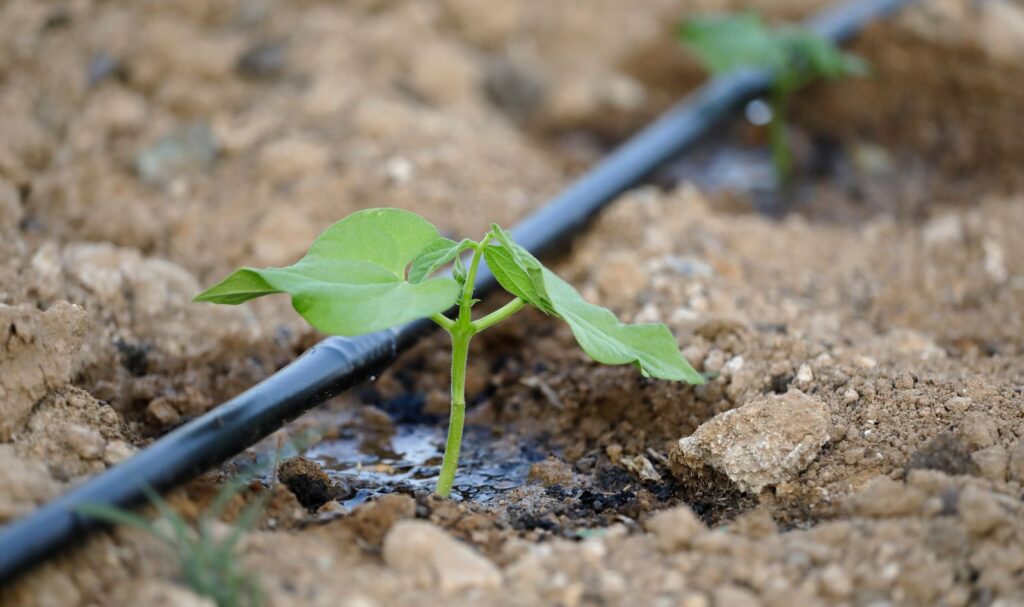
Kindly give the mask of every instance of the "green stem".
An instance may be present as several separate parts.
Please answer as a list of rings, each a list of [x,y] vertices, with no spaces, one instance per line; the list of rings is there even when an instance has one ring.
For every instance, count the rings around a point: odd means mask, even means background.
[[[453,486],[458,463],[463,432],[465,409],[465,382],[469,343],[473,333],[452,332],[452,339],[451,402],[450,418],[444,455],[439,477],[435,491],[439,496],[448,497]]]
[[[773,164],[780,188],[786,187],[790,181],[792,170],[792,158],[788,135],[786,129],[786,116],[790,89],[784,84],[775,86],[772,91],[772,117],[768,125],[770,150]]]
[[[517,297],[491,313],[473,322],[472,324],[476,332],[480,332],[494,325],[511,316],[524,307],[525,303],[522,299]]]
[[[474,285],[483,253],[494,234],[488,233],[480,242],[473,245],[474,252],[466,274],[466,278],[459,304],[458,316],[454,321],[440,314],[430,317],[438,324],[447,330],[452,338],[451,399],[451,409],[445,451],[435,492],[439,496],[448,497],[454,484],[461,447],[466,407],[465,388],[469,344],[475,334],[507,318],[523,307],[524,302],[517,297],[497,310],[475,322],[471,318],[471,308],[476,302],[473,298]]]
[[[447,331],[451,331],[455,327],[455,322],[440,313],[436,313],[430,317],[434,322]]]

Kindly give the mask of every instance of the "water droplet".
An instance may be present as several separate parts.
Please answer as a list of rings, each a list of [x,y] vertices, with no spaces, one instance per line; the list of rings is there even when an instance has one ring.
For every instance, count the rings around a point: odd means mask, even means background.
[[[755,99],[747,104],[745,111],[745,115],[748,121],[755,125],[762,126],[768,123],[772,117],[772,108],[763,99]]]

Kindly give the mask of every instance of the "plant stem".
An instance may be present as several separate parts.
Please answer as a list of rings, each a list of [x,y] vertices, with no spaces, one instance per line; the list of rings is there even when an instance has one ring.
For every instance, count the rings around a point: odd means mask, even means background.
[[[473,322],[472,324],[476,332],[482,331],[492,326],[513,315],[525,305],[524,301],[518,297],[512,300],[493,312]]]
[[[451,407],[450,418],[444,455],[439,477],[435,491],[439,496],[448,497],[453,486],[459,458],[463,431],[465,408],[465,381],[469,342],[472,337],[472,333],[465,333],[457,331],[452,333]]]
[[[790,88],[785,84],[773,86],[771,97],[772,116],[768,126],[770,148],[773,165],[780,189],[786,187],[790,181],[792,169],[792,157],[788,138],[785,115],[787,110]]]
[[[457,469],[463,431],[465,410],[465,378],[469,343],[476,331],[471,318],[471,309],[474,302],[473,293],[476,276],[483,252],[490,238],[490,233],[479,243],[474,245],[474,253],[467,272],[457,318],[450,328],[446,327],[452,338],[451,405],[450,416],[445,451],[435,493],[443,497],[449,497]]]
[[[455,322],[440,313],[436,313],[430,317],[434,322],[447,331],[451,331],[455,327]]]
[[[452,336],[451,392],[451,409],[444,455],[435,492],[439,496],[448,497],[454,484],[460,453],[466,407],[465,388],[469,344],[475,334],[509,317],[525,305],[523,301],[517,297],[497,310],[475,322],[471,318],[471,308],[476,302],[473,297],[475,280],[484,251],[494,234],[489,232],[479,243],[473,244],[474,253],[467,271],[457,317],[454,321],[440,314],[435,314],[431,318]]]

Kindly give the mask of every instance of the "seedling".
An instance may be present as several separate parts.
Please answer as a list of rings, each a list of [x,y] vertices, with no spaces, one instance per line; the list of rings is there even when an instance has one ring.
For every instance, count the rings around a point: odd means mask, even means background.
[[[859,57],[842,51],[830,40],[820,36],[807,28],[789,25],[767,27],[756,14],[747,13],[736,15],[708,16],[691,19],[683,23],[679,33],[684,43],[691,48],[709,71],[716,74],[742,68],[769,69],[774,75],[769,97],[772,113],[768,126],[769,142],[773,164],[779,183],[785,185],[791,177],[793,162],[786,129],[787,116],[791,99],[795,92],[820,77],[833,80],[852,75],[866,75],[868,71],[867,63]]]
[[[295,264],[284,268],[240,269],[215,286],[197,296],[195,300],[235,305],[268,294],[289,292],[294,309],[314,327],[330,335],[357,336],[428,317],[450,334],[452,342],[451,409],[446,448],[435,493],[448,497],[454,482],[464,424],[466,370],[469,345],[472,337],[511,316],[528,304],[567,322],[580,347],[594,360],[608,365],[634,364],[644,376],[700,384],[705,379],[688,364],[669,329],[661,323],[623,325],[609,310],[586,302],[573,287],[550,271],[500,227],[494,224],[479,242],[467,239],[457,242],[441,237],[436,227],[414,213],[396,209],[369,209],[352,214],[331,226],[314,241],[306,255]],[[481,260],[485,260],[501,286],[515,298],[491,313],[474,320],[470,312],[475,303],[474,287]],[[454,264],[451,274],[432,276],[450,263]],[[457,305],[457,314],[453,320],[443,313]],[[473,253],[467,267],[461,257],[463,252]]]
[[[213,523],[218,520],[229,503],[246,485],[245,480],[237,479],[223,486],[209,506],[200,516],[193,528],[151,487],[143,487],[146,495],[161,517],[154,522],[130,511],[102,504],[83,504],[76,509],[81,514],[115,525],[137,528],[155,536],[172,550],[177,560],[185,583],[198,594],[211,598],[218,607],[255,607],[263,603],[257,581],[243,569],[238,561],[237,548],[241,539],[264,508],[269,491],[247,504],[231,526],[230,532],[222,537],[214,530]]]

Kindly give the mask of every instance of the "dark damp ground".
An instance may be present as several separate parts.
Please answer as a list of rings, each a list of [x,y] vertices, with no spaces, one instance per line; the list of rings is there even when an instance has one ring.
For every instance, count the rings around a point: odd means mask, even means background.
[[[398,424],[388,440],[369,442],[355,430],[343,430],[338,437],[320,442],[306,452],[305,456],[319,463],[331,478],[351,488],[350,497],[341,503],[347,506],[355,506],[374,496],[389,493],[418,493],[432,491],[436,482],[444,451],[446,428],[443,424]],[[513,436],[496,437],[489,428],[468,425],[464,432],[457,479],[452,495],[453,499],[486,502],[510,490],[525,485],[532,464],[543,459],[546,453],[536,445],[521,442]]]

